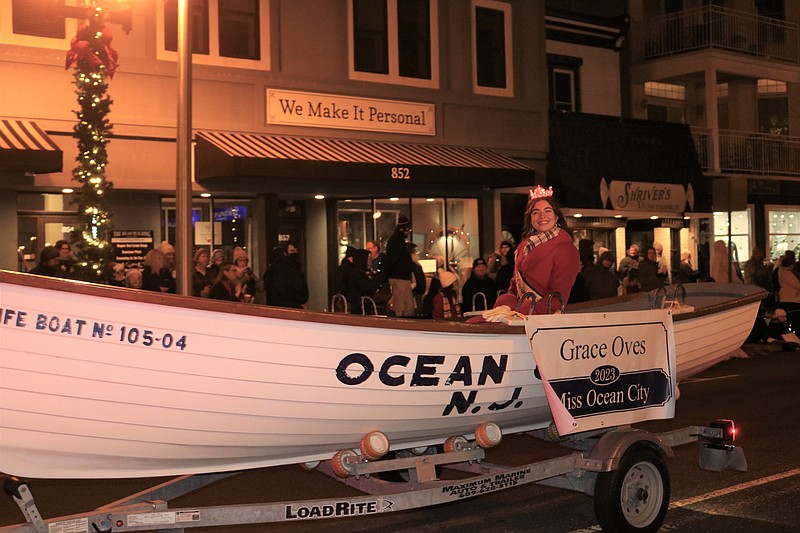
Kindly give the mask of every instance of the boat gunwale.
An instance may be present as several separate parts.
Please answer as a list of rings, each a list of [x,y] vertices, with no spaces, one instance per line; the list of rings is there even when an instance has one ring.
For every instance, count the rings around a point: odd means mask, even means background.
[[[299,321],[334,325],[443,333],[502,335],[524,333],[524,326],[511,326],[500,323],[475,323],[447,320],[428,320],[411,318],[345,314],[232,302],[103,285],[88,282],[41,276],[5,270],[0,270],[0,282],[9,284],[119,300],[197,310],[284,320]],[[761,289],[750,294],[746,294],[733,299],[704,307],[699,310],[672,315],[675,322],[720,312],[760,301],[766,296],[767,292]],[[648,297],[648,292],[573,304],[567,306],[567,313],[572,309],[582,311],[602,305]]]

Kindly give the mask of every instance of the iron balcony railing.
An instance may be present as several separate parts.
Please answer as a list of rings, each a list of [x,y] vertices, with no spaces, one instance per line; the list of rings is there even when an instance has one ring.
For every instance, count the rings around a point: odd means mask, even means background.
[[[721,7],[710,5],[651,18],[647,21],[645,39],[645,58],[652,58],[706,48],[722,49],[794,64],[800,63],[800,53],[798,47],[799,28],[797,24]]]
[[[723,172],[762,175],[777,175],[800,176],[800,137],[731,130],[719,130],[719,171]],[[712,166],[714,145],[709,129],[692,127],[693,138],[701,166],[704,170],[714,170]]]

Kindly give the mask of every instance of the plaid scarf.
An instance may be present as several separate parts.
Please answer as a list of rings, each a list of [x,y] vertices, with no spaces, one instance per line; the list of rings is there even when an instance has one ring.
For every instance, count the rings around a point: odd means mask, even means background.
[[[459,304],[450,301],[450,298],[443,294],[442,295],[443,318],[459,318],[460,314]]]
[[[528,238],[524,247],[521,251],[521,259],[528,255],[534,248],[556,237],[560,232],[560,227],[555,226],[550,230],[536,233]],[[518,255],[520,252],[518,249]]]

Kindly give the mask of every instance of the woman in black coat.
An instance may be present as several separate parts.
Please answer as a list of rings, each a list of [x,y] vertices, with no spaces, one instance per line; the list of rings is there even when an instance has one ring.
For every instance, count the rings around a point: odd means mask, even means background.
[[[368,266],[369,254],[368,250],[361,249],[353,251],[353,265],[350,271],[346,286],[347,290],[347,298],[351,314],[362,314],[362,297],[366,296],[373,297],[381,284],[380,276],[371,277],[367,272]],[[367,303],[367,307],[363,310],[365,314],[371,314],[378,311],[371,308],[371,304]]]

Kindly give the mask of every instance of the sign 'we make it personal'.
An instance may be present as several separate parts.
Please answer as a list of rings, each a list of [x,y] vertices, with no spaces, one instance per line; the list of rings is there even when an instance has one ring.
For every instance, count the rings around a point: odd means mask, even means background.
[[[267,89],[267,124],[388,132],[423,135],[435,135],[435,104],[396,101],[316,93]]]

